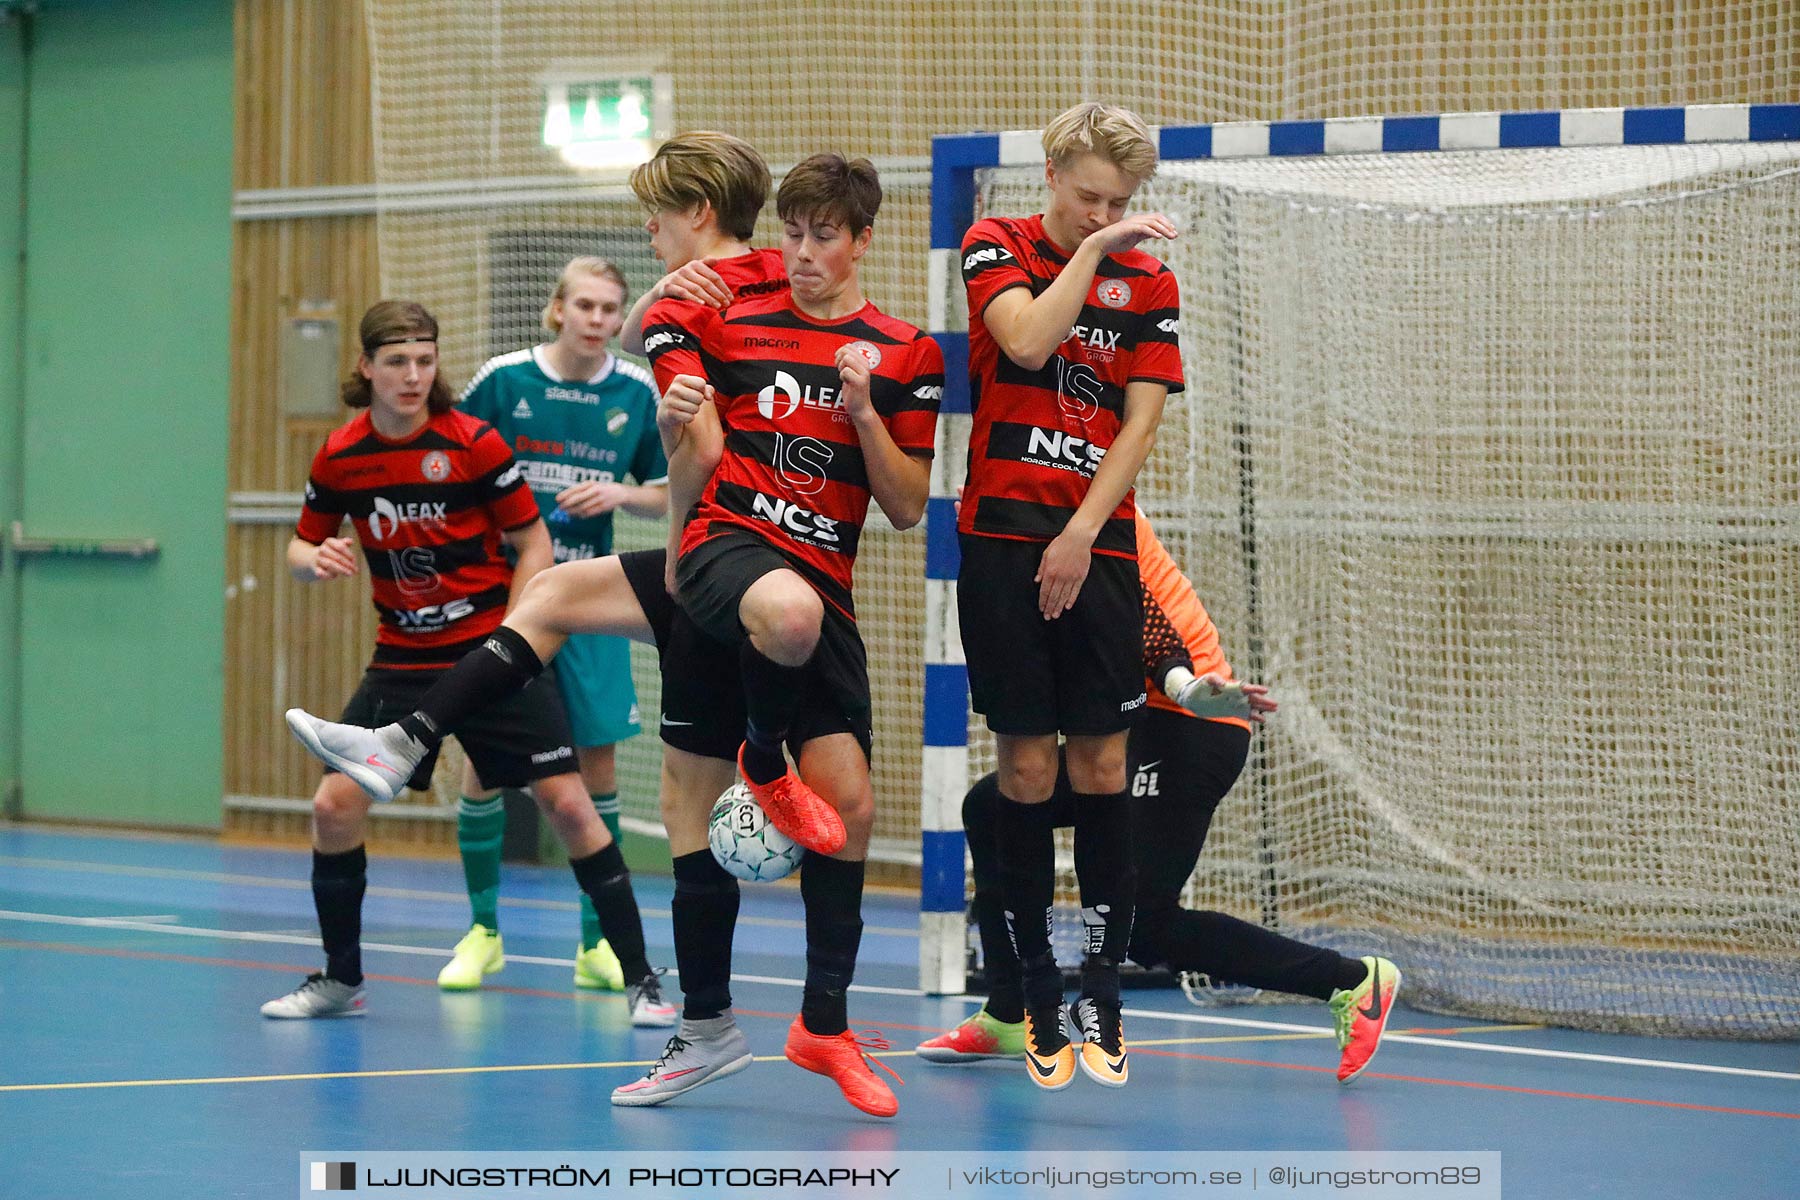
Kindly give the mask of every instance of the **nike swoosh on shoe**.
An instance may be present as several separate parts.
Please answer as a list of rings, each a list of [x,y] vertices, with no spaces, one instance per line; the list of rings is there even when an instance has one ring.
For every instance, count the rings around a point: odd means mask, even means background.
[[[1372,983],[1369,1007],[1359,1009],[1358,1012],[1367,1019],[1373,1021],[1379,1021],[1384,1011],[1384,1004],[1378,965],[1372,969]]]

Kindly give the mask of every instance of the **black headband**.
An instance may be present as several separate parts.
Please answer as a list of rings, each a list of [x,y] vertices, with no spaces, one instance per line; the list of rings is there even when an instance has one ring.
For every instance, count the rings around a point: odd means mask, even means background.
[[[408,335],[398,336],[379,341],[364,344],[364,350],[365,354],[384,346],[398,344],[405,344],[423,342],[435,342],[438,337],[434,334],[410,334]]]

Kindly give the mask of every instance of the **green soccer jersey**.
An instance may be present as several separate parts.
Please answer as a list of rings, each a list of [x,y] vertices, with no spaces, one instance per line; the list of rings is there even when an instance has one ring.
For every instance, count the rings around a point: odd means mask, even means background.
[[[562,379],[552,368],[542,346],[493,357],[477,372],[459,402],[464,410],[496,427],[521,465],[551,534],[557,562],[594,558],[612,552],[612,514],[573,519],[557,507],[556,496],[569,486],[585,481],[618,482],[628,475],[639,484],[666,484],[668,468],[654,421],[656,394],[650,371],[609,354],[594,376],[584,381]]]

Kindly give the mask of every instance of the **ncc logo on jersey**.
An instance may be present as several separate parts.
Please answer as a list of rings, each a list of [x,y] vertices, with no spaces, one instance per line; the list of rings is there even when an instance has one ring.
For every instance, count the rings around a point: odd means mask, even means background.
[[[421,473],[426,480],[436,483],[445,481],[451,473],[451,463],[448,455],[441,451],[434,450],[424,455],[421,461]]]
[[[1132,295],[1131,289],[1127,283],[1118,279],[1108,279],[1096,286],[1096,294],[1103,305],[1118,310],[1125,307],[1130,303]]]

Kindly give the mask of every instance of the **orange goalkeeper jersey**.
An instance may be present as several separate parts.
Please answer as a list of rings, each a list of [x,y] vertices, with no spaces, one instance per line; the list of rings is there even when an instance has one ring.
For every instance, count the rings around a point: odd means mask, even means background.
[[[1140,507],[1135,514],[1136,541],[1144,611],[1144,642],[1149,706],[1177,713],[1187,712],[1161,692],[1162,679],[1174,654],[1184,649],[1196,676],[1215,673],[1232,680],[1231,666],[1220,648],[1217,630],[1191,584],[1162,545]],[[1249,729],[1249,722],[1238,718],[1205,718]]]

